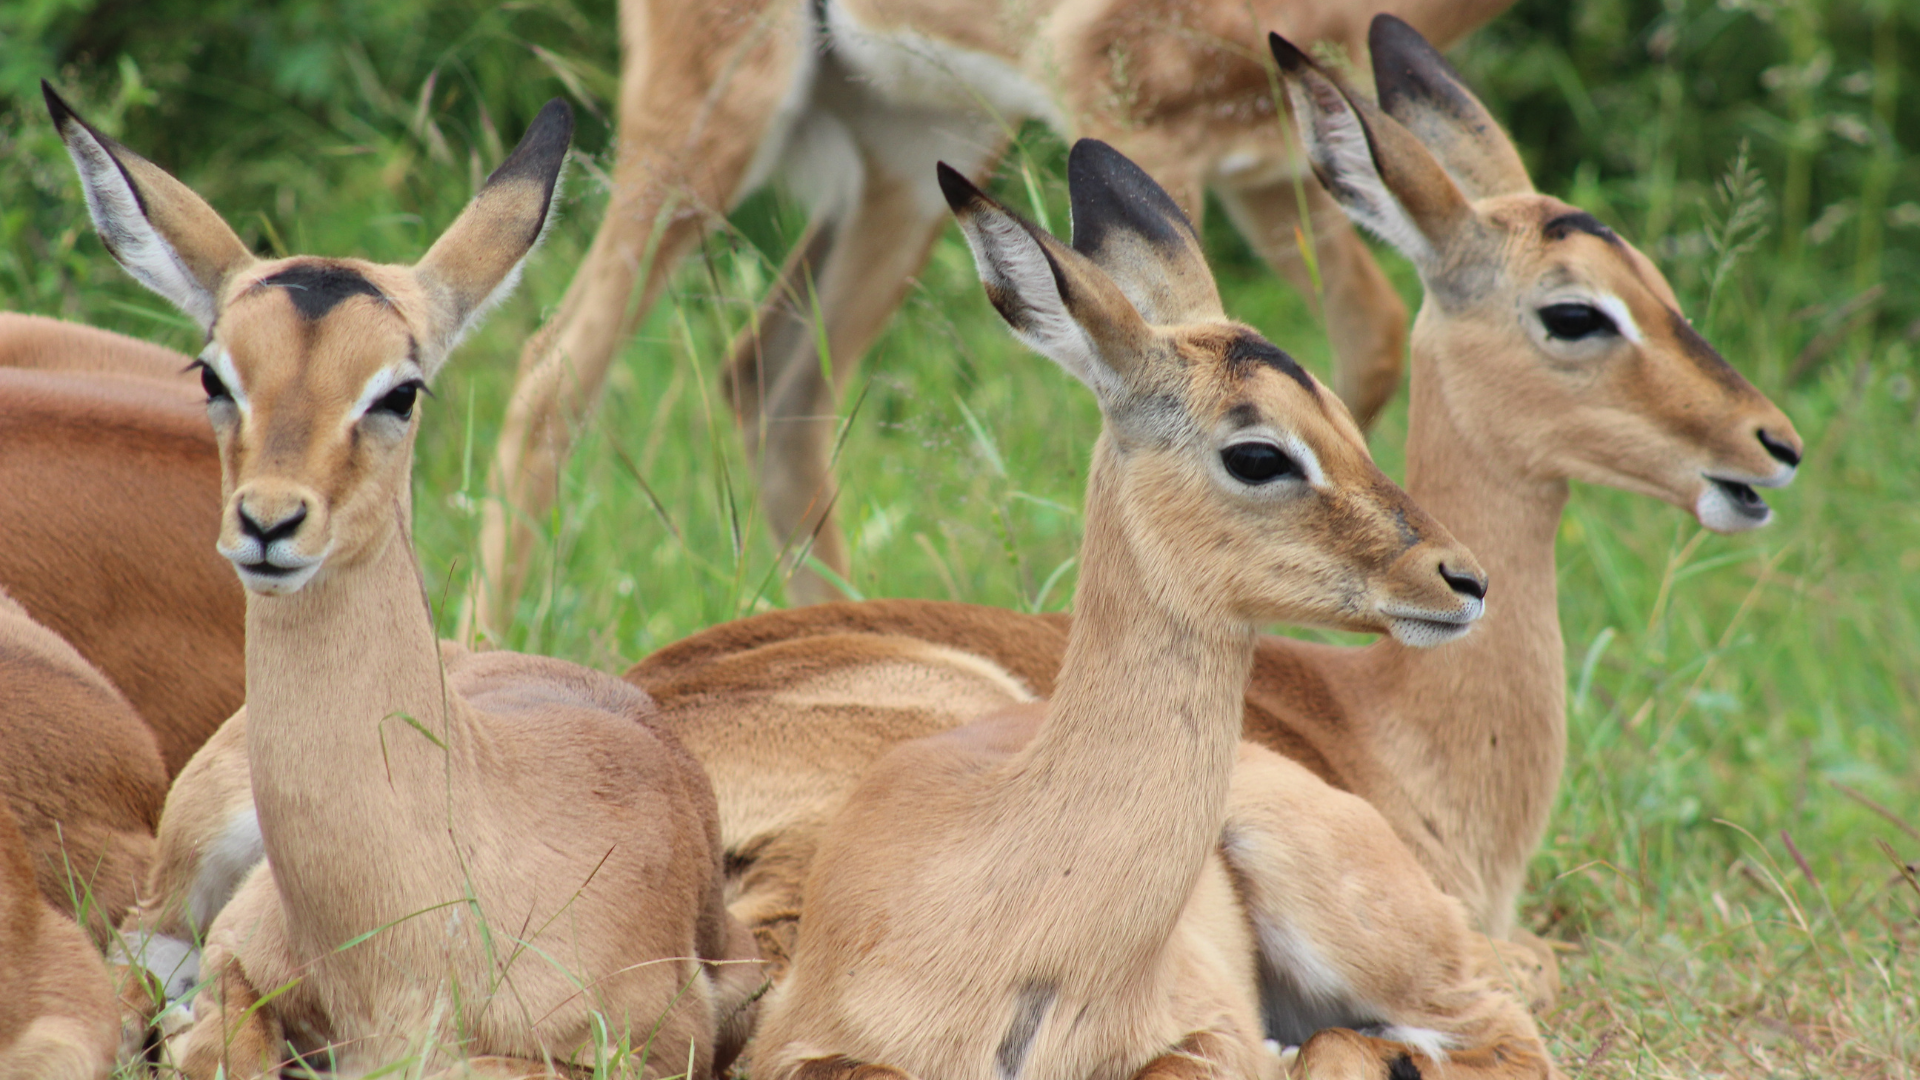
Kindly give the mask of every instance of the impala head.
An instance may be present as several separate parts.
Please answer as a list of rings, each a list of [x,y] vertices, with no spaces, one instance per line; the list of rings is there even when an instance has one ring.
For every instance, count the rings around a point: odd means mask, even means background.
[[[1281,621],[1390,633],[1409,644],[1437,644],[1462,634],[1481,613],[1486,579],[1472,556],[1377,469],[1345,407],[1284,353],[1249,327],[1227,319],[1192,226],[1171,198],[1137,166],[1104,143],[1082,139],[1069,155],[1074,240],[1069,247],[1006,209],[942,164],[939,180],[971,246],[989,298],[1020,339],[1093,388],[1105,418],[1089,500],[1105,498],[1135,555],[1145,587],[1175,604],[1254,624]]]
[[[226,503],[218,543],[248,589],[265,594],[293,594],[322,572],[376,553],[395,536],[409,480],[418,399],[458,341],[510,287],[544,227],[572,131],[571,110],[560,100],[551,101],[460,217],[415,266],[312,257],[257,260],[210,206],[172,176],[87,125],[43,82],[48,106],[81,176],[90,212],[106,247],[131,274],[197,320],[208,335],[199,366],[221,452]]]
[[[1803,447],[1790,421],[1692,329],[1666,280],[1645,256],[1587,213],[1536,191],[1506,133],[1434,48],[1397,17],[1379,15],[1369,35],[1380,105],[1353,94],[1277,34],[1269,39],[1285,78],[1294,117],[1317,176],[1354,219],[1405,253],[1420,272],[1427,295],[1413,331],[1417,378],[1428,381],[1478,454],[1540,479],[1577,479],[1649,494],[1689,509],[1707,528],[1727,533],[1764,525],[1772,513],[1753,487],[1785,485],[1793,476]]]

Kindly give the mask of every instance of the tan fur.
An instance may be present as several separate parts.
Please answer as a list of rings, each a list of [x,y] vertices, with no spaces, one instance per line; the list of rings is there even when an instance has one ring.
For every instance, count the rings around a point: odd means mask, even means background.
[[[1365,648],[1340,648],[1269,636],[1258,641],[1245,702],[1245,735],[1371,803],[1439,886],[1465,903],[1472,925],[1499,938],[1535,944],[1513,921],[1517,893],[1556,792],[1565,745],[1563,648],[1557,616],[1552,548],[1570,477],[1642,491],[1691,508],[1701,493],[1703,472],[1764,479],[1782,472],[1755,437],[1762,430],[1797,451],[1801,444],[1788,419],[1745,381],[1704,363],[1664,313],[1674,310],[1671,289],[1639,252],[1580,232],[1549,242],[1539,226],[1573,207],[1529,192],[1494,196],[1472,204],[1477,235],[1444,268],[1428,271],[1430,294],[1415,325],[1408,488],[1471,545],[1493,572],[1488,615],[1469,637],[1440,650],[1409,649],[1388,638]],[[746,734],[705,705],[714,691],[771,648],[800,652],[823,635],[897,635],[971,652],[992,660],[1040,695],[1050,695],[1065,651],[1068,619],[939,602],[884,600],[769,613],[717,627],[660,650],[627,674],[656,695],[685,743],[708,764],[721,791],[752,782],[726,773]],[[1557,365],[1515,320],[1512,313],[1563,268],[1623,298],[1647,338],[1639,347],[1623,342],[1573,372]],[[870,734],[840,760],[815,766],[819,805],[829,805],[869,763]],[[792,869],[748,863],[742,867],[742,911],[755,911],[755,896],[789,896],[799,889]],[[1557,985],[1551,952],[1534,947],[1503,953],[1542,1003]],[[727,834],[730,852],[810,850],[811,840],[791,834]],[[1493,286],[1470,304],[1449,306],[1437,296],[1478,278]],[[919,737],[936,718],[901,725],[900,739]],[[1477,137],[1506,139],[1488,117]],[[1452,169],[1464,176],[1480,156]]]
[[[243,698],[243,600],[230,568],[213,549],[219,501],[218,461],[190,358],[125,336],[45,318],[0,313],[0,536],[0,582],[32,616],[67,640],[125,696],[153,732],[169,775],[175,774]]]
[[[152,834],[166,790],[166,776],[152,737],[121,695],[65,641],[31,619],[23,608],[0,591],[0,792],[25,843],[41,897],[61,911],[82,918],[102,941],[133,904],[152,854]]]
[[[1538,225],[1571,207],[1543,195],[1507,195],[1473,205],[1482,235],[1448,268],[1427,271],[1430,291],[1414,328],[1408,490],[1468,542],[1492,573],[1489,613],[1469,637],[1439,650],[1409,649],[1388,638],[1362,648],[1324,646],[1272,635],[1259,638],[1245,698],[1245,735],[1372,804],[1433,880],[1465,904],[1471,926],[1496,937],[1506,967],[1543,1006],[1558,988],[1553,953],[1513,922],[1518,890],[1555,796],[1564,752],[1564,652],[1557,615],[1553,545],[1570,478],[1638,490],[1689,508],[1699,496],[1702,470],[1759,477],[1777,467],[1754,438],[1763,429],[1796,450],[1801,443],[1787,418],[1743,380],[1709,377],[1662,311],[1672,309],[1672,290],[1639,252],[1580,233],[1548,242]],[[733,904],[777,961],[790,952],[814,830],[772,822],[823,822],[881,748],[965,718],[900,699],[876,709],[884,678],[866,689],[850,680],[833,707],[846,709],[845,731],[826,731],[804,754],[789,746],[780,791],[798,792],[797,801],[738,816],[740,793],[758,790],[757,730],[780,716],[779,683],[801,662],[809,679],[832,683],[837,665],[852,679],[870,660],[838,642],[903,638],[971,653],[1000,667],[1035,695],[1051,696],[1066,646],[1068,618],[933,601],[878,600],[773,612],[713,627],[651,655],[626,674],[658,699],[667,724],[708,767],[722,798],[725,844],[736,865]],[[1568,373],[1515,323],[1513,309],[1563,265],[1620,292],[1648,338]],[[1504,134],[1490,118],[1474,129],[1486,142],[1457,142],[1467,159],[1448,163],[1451,175],[1514,176],[1476,155],[1512,159]],[[1478,276],[1498,286],[1468,306],[1448,306],[1436,296]],[[1581,383],[1578,370],[1603,372],[1604,379]]]
[[[590,420],[613,355],[697,240],[753,188],[777,174],[814,203],[814,221],[736,345],[728,383],[774,533],[794,569],[788,592],[799,603],[837,598],[836,589],[798,563],[804,552],[844,575],[849,567],[835,516],[830,458],[836,397],[904,295],[946,219],[929,177],[936,157],[977,178],[989,173],[1012,130],[1029,118],[1109,141],[1140,162],[1196,218],[1212,189],[1254,248],[1304,293],[1313,288],[1300,254],[1298,158],[1276,118],[1274,83],[1260,41],[1269,28],[1334,46],[1358,61],[1371,5],[1342,0],[974,0],[835,0],[821,7],[796,0],[622,0],[620,20],[624,55],[613,201],[556,317],[526,346],[494,461],[481,541],[477,628],[495,636],[510,618],[561,469],[579,429]],[[1338,390],[1365,426],[1398,385],[1406,310],[1342,214],[1309,183],[1306,192],[1330,332],[1339,360]],[[1506,7],[1509,0],[1387,3],[1442,42],[1452,42]],[[824,335],[836,386],[828,386],[814,348]],[[813,330],[815,303],[825,325]]]
[[[219,444],[225,502],[217,542],[247,586],[247,761],[265,856],[211,926],[204,968],[213,985],[200,995],[180,1054],[186,1076],[264,1076],[288,1051],[332,1044],[348,1070],[422,1053],[429,1063],[491,1056],[537,1070],[587,1063],[622,1042],[649,1051],[645,1074],[723,1071],[744,1038],[749,996],[759,980],[749,941],[723,910],[714,797],[695,760],[647,722],[651,701],[619,680],[555,660],[505,653],[441,655],[410,543],[410,477],[416,422],[413,396],[532,246],[545,220],[572,124],[564,104],[551,102],[465,212],[415,267],[305,258],[255,261],[197,196],[82,122],[49,91],[49,105],[85,180],[98,227],[124,265],[208,325],[209,415]],[[113,198],[129,175],[147,199]]]
[[[1254,624],[1287,619],[1384,629],[1397,604],[1437,612],[1471,594],[1472,559],[1375,470],[1344,410],[1275,367],[1246,368],[1233,361],[1239,330],[1223,322],[1195,246],[1118,242],[1080,244],[1086,217],[1076,190],[1076,246],[1093,249],[1094,263],[1032,231],[1047,259],[1026,277],[1004,213],[977,193],[963,200],[949,188],[995,304],[1023,336],[1097,388],[1107,421],[1091,466],[1075,621],[1052,701],[1000,709],[986,719],[897,744],[873,762],[819,832],[790,970],[771,995],[755,1053],[755,1074],[778,1080],[848,1075],[966,1077],[1270,1076],[1278,1066],[1262,1047],[1256,930],[1326,932],[1328,984],[1314,989],[1390,1025],[1427,1025],[1475,1050],[1506,1047],[1509,1056],[1461,1075],[1542,1076],[1551,1068],[1522,1005],[1483,971],[1484,955],[1456,903],[1436,890],[1369,807],[1258,748],[1237,749]],[[960,717],[925,674],[911,682],[851,658],[890,650],[899,660],[968,677],[931,648],[851,636],[818,639],[852,683],[872,670],[872,707],[849,709],[854,748],[872,712]],[[1305,500],[1213,473],[1210,459],[1252,429],[1280,431],[1318,470]],[[804,778],[839,731],[778,724],[734,729],[738,761],[775,759],[776,789]],[[1054,281],[1096,360],[1023,306],[1023,289],[1050,289]],[[1330,1057],[1309,1044],[1299,1061],[1313,1076],[1379,1076],[1390,1057],[1373,1055],[1365,1072],[1321,1067]],[[968,656],[964,669],[986,694],[1021,688],[1003,672]],[[723,659],[707,692],[727,697],[755,692]],[[1127,297],[1143,297],[1167,324],[1145,334]],[[1253,849],[1237,863],[1221,857],[1223,843]],[[1253,874],[1268,891],[1257,896],[1235,873]],[[1349,905],[1340,914],[1303,910],[1336,901]]]
[[[9,988],[0,998],[0,1080],[92,1080],[105,1077],[112,1065],[118,1031],[112,988],[99,955],[73,920],[44,899],[35,883],[34,857],[7,807],[0,805],[0,984]]]

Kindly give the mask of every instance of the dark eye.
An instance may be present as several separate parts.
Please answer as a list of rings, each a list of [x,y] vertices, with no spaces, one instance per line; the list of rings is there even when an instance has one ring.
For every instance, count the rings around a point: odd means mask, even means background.
[[[1540,308],[1538,314],[1549,335],[1555,338],[1572,341],[1603,334],[1617,334],[1617,327],[1610,317],[1595,307],[1579,303],[1559,303]]]
[[[1237,479],[1247,484],[1262,484],[1283,477],[1301,475],[1301,471],[1292,458],[1270,443],[1250,441],[1234,444],[1221,451],[1221,460],[1228,472]]]
[[[202,386],[210,402],[223,399],[232,400],[232,394],[219,377],[210,366],[200,362],[199,367]]]
[[[418,393],[423,386],[418,380],[403,383],[393,388],[370,408],[369,412],[384,412],[392,414],[402,419],[410,418]]]

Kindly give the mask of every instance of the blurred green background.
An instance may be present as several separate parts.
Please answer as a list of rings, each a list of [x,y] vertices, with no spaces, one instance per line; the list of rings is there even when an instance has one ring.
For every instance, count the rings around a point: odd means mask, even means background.
[[[1920,4],[1887,0],[1524,0],[1454,51],[1453,59],[1513,133],[1539,185],[1610,222],[1660,262],[1701,331],[1795,419],[1810,451],[1771,528],[1734,538],[1708,536],[1678,510],[1613,491],[1577,488],[1560,536],[1562,609],[1569,653],[1572,753],[1554,826],[1533,865],[1527,923],[1568,943],[1565,1001],[1542,1021],[1568,1071],[1580,1076],[1920,1076],[1920,885],[1902,865],[1920,857],[1920,158]],[[12,0],[0,6],[0,305],[94,323],[188,350],[198,334],[103,254],[37,90],[49,76],[92,121],[189,182],[259,251],[412,260],[445,225],[547,97],[566,94],[580,110],[578,153],[561,221],[518,294],[454,360],[427,409],[416,479],[419,547],[449,629],[466,591],[485,469],[520,344],[557,301],[604,205],[609,124],[618,71],[612,0],[295,0],[271,5],[175,0]],[[777,194],[747,202],[686,268],[626,351],[573,465],[511,643],[613,670],[686,633],[784,600],[716,370],[805,215]],[[980,294],[964,244],[950,231],[844,402],[843,503],[857,591],[1056,610],[1070,599],[1084,463],[1099,421],[1089,395],[1011,341]],[[1307,305],[1272,278],[1214,212],[1205,231],[1229,309],[1325,374],[1326,338]],[[1032,128],[1001,178],[1005,198],[1064,222],[1063,144]],[[1405,425],[1401,401],[1374,434],[1375,454],[1397,474]],[[1419,290],[1404,261],[1380,252],[1411,303]]]

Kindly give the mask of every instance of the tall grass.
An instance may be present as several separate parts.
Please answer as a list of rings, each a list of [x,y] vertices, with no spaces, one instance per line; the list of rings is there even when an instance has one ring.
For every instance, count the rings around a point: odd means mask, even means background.
[[[1533,865],[1525,921],[1568,944],[1564,1003],[1543,1021],[1568,1071],[1583,1076],[1920,1076],[1920,638],[1920,371],[1920,162],[1905,149],[1920,139],[1920,8],[1888,1],[1527,0],[1457,51],[1456,61],[1514,131],[1542,187],[1594,212],[1658,258],[1702,332],[1791,415],[1809,446],[1798,481],[1775,498],[1777,524],[1743,537],[1712,537],[1675,509],[1614,491],[1576,488],[1559,540],[1562,614],[1569,649],[1571,756],[1553,825]],[[417,542],[449,631],[469,580],[485,471],[520,344],[561,294],[605,202],[606,105],[614,79],[610,3],[350,5],[343,37],[311,28],[304,3],[284,17],[219,6],[201,25],[220,71],[164,33],[156,43],[81,25],[107,5],[37,0],[48,66],[102,124],[201,188],[258,249],[413,258],[446,223],[544,96],[565,92],[583,105],[582,151],[558,228],[516,296],[453,361],[426,410],[416,472]],[[797,208],[770,194],[752,199],[680,274],[616,365],[603,406],[569,468],[511,644],[614,670],[687,632],[783,602],[782,583],[717,379],[724,350],[803,222]],[[1084,467],[1098,422],[1090,397],[1011,342],[979,293],[965,245],[949,233],[853,383],[839,468],[854,591],[1056,610],[1070,597]],[[189,349],[193,331],[119,274],[92,238],[68,167],[21,79],[19,52],[0,65],[12,103],[0,108],[0,290],[7,306],[71,316]],[[1228,307],[1324,374],[1326,337],[1304,303],[1266,273],[1214,213],[1205,228]],[[998,187],[1008,201],[1066,220],[1058,140],[1030,130],[1028,146]],[[1377,457],[1399,470],[1405,405],[1394,405],[1373,437]],[[1410,303],[1418,292],[1406,265],[1381,253]]]

